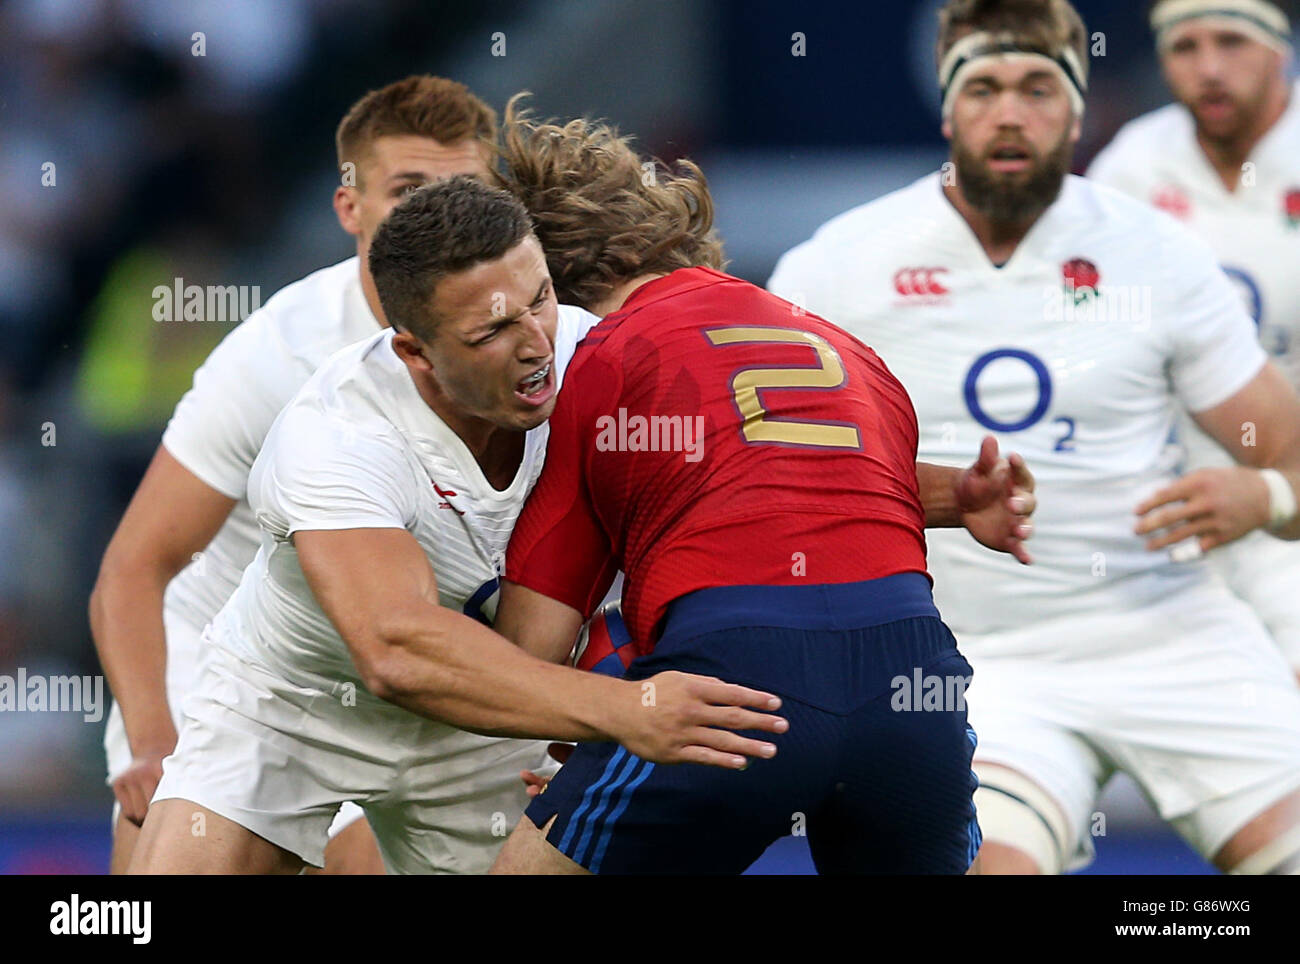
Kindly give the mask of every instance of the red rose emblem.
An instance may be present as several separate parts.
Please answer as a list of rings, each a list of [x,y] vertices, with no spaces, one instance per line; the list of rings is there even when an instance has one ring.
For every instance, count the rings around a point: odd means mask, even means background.
[[[1285,196],[1284,203],[1286,215],[1293,227],[1300,226],[1300,187],[1289,191]]]
[[[1095,291],[1100,279],[1099,271],[1091,261],[1077,257],[1065,263],[1063,267],[1064,278],[1068,289],[1075,291],[1086,288]]]
[[[1191,214],[1191,203],[1187,196],[1180,189],[1173,187],[1161,187],[1154,192],[1151,201],[1154,206],[1176,218],[1182,220],[1188,219]]]

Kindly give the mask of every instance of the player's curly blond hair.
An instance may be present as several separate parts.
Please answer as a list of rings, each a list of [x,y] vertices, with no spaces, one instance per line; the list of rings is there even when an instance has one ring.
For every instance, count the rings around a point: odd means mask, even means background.
[[[519,197],[533,219],[535,231],[545,251],[559,302],[591,308],[621,283],[646,273],[667,273],[682,267],[705,266],[720,269],[725,265],[722,243],[713,226],[713,205],[705,177],[697,165],[683,158],[670,168],[640,157],[615,127],[583,118],[564,123],[537,121],[521,103],[529,94],[520,92],[508,102],[502,132],[502,185]]]

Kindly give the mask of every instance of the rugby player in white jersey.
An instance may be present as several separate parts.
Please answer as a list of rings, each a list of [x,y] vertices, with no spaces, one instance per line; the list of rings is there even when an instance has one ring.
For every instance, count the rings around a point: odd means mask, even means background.
[[[1300,85],[1287,78],[1292,59],[1291,20],[1280,0],[1157,0],[1150,12],[1164,74],[1178,102],[1128,123],[1089,168],[1088,176],[1164,209],[1209,242],[1226,273],[1235,282],[1258,329],[1261,344],[1294,386],[1300,387],[1300,151]],[[1210,561],[1237,594],[1253,606],[1298,675],[1300,666],[1300,547],[1257,532],[1210,554]],[[1183,413],[1177,431],[1187,451],[1187,470],[1231,465],[1231,457]]]
[[[167,756],[175,745],[183,697],[194,687],[202,653],[201,632],[235,589],[261,538],[246,497],[249,471],[274,418],[318,366],[338,349],[377,332],[386,324],[365,257],[378,223],[413,188],[453,174],[488,175],[496,124],[494,111],[461,84],[431,76],[413,76],[367,94],[350,109],[337,130],[336,143],[343,184],[335,190],[334,206],[342,228],[356,238],[356,257],[316,272],[282,290],[223,340],[196,374],[193,388],[181,400],[153,459],[106,552],[90,603],[90,626],[115,699],[105,733],[109,780],[117,799],[111,871],[124,872]],[[330,872],[382,872],[382,863],[359,809],[349,804],[340,815],[326,865]]]
[[[772,744],[736,735],[731,729],[784,731],[784,719],[743,707],[777,708],[779,700],[765,693],[681,673],[662,673],[641,684],[541,662],[490,630],[509,533],[544,461],[548,418],[575,344],[598,319],[579,308],[557,306],[543,251],[519,200],[472,177],[457,177],[418,190],[386,219],[372,240],[369,263],[391,330],[344,349],[327,361],[276,419],[251,473],[247,494],[264,536],[257,555],[204,638],[209,650],[175,750],[168,758],[131,865],[132,872],[290,872],[321,863],[328,825],[345,800],[364,807],[389,872],[484,872],[529,799],[519,773],[552,769],[540,738],[616,740],[646,759],[744,768],[748,756],[772,756]]]
[[[769,287],[856,334],[886,359],[917,405],[921,459],[955,462],[986,430],[1005,437],[1033,466],[1038,482],[1034,567],[984,553],[961,532],[928,534],[936,601],[975,671],[967,708],[980,741],[973,760],[982,785],[975,797],[983,833],[982,872],[1056,873],[1089,856],[1091,820],[1099,790],[1116,769],[1129,773],[1188,842],[1223,870],[1245,873],[1300,873],[1300,691],[1259,618],[1199,560],[1183,563],[1149,550],[1139,530],[1164,530],[1161,546],[1199,536],[1208,548],[1264,527],[1287,539],[1300,538],[1293,493],[1300,487],[1300,399],[1260,347],[1239,298],[1207,246],[1167,216],[1116,191],[1067,175],[1081,123],[1087,74],[1087,33],[1067,0],[951,0],[940,13],[939,74],[952,161],[943,171],[834,219],[780,261]],[[1165,442],[1179,405],[1242,464],[1201,473],[1184,501],[1164,505],[1151,497],[1175,480]]]

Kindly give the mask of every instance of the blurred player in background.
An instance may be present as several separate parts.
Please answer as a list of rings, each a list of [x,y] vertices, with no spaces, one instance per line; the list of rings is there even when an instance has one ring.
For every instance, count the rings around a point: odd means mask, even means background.
[[[388,320],[394,328],[341,351],[324,364],[276,419],[248,480],[249,501],[266,536],[236,590],[207,631],[208,654],[175,751],[168,759],[131,866],[134,873],[291,872],[322,861],[327,829],[343,801],[363,806],[390,873],[485,872],[527,800],[518,772],[545,766],[545,745],[528,738],[616,739],[662,763],[696,759],[734,768],[775,748],[718,727],[783,730],[783,719],[742,707],[778,705],[770,694],[677,673],[656,675],[657,703],[645,705],[637,684],[539,662],[491,631],[499,577],[512,525],[546,458],[546,425],[575,345],[597,319],[578,308],[557,305],[540,245],[518,200],[471,177],[457,177],[419,190],[386,218],[372,241],[368,262]],[[195,813],[203,814],[207,836],[191,834]]]
[[[1164,209],[1205,239],[1245,300],[1263,346],[1293,385],[1300,388],[1300,84],[1287,79],[1292,58],[1291,23],[1287,8],[1275,0],[1157,0],[1150,12],[1164,74],[1178,102],[1129,123],[1091,165],[1088,176]],[[1300,662],[1300,547],[1257,532],[1210,554],[1210,562],[1236,593],[1254,607],[1298,675]],[[1183,412],[1177,425],[1190,470],[1231,465],[1232,458]],[[1173,486],[1176,495],[1197,485],[1194,477]]]
[[[460,83],[431,76],[413,76],[367,94],[351,108],[338,127],[336,145],[343,184],[335,190],[334,205],[341,227],[356,238],[356,256],[316,272],[282,290],[223,340],[195,375],[194,386],[180,401],[154,458],[107,549],[90,602],[91,630],[115,699],[105,734],[109,779],[117,801],[111,871],[124,872],[162,770],[161,762],[174,748],[185,698],[195,687],[202,657],[201,633],[234,590],[260,543],[259,531],[247,498],[248,475],[274,418],[319,365],[335,351],[386,327],[366,258],[371,239],[383,217],[415,187],[455,174],[488,175],[496,126],[495,112]],[[375,846],[358,809],[350,805],[340,814],[328,863],[331,872],[383,872]]]
[[[1067,175],[1082,119],[1088,68],[1087,31],[1067,0],[950,0],[940,13],[939,76],[951,161],[941,172],[834,219],[780,261],[769,287],[854,332],[883,353],[918,405],[921,457],[951,463],[986,430],[1013,439],[1037,472],[1042,507],[1036,518],[1035,567],[1023,568],[982,552],[960,533],[936,533],[930,540],[937,601],[976,671],[968,705],[981,742],[975,754],[984,873],[1056,873],[1089,855],[1097,794],[1116,768],[1128,772],[1184,838],[1223,871],[1300,874],[1300,691],[1262,623],[1201,561],[1180,564],[1146,546],[1139,534],[1167,530],[1149,545],[1160,548],[1199,536],[1208,548],[1267,527],[1286,539],[1300,538],[1293,493],[1300,487],[1300,399],[1261,349],[1236,293],[1207,246],[1172,220],[1116,191]],[[1161,495],[1176,476],[1165,443],[1179,406],[1243,465],[1201,473],[1192,486]],[[1243,423],[1256,425],[1254,439],[1243,439]]]
[[[802,821],[820,872],[965,873],[979,849],[970,761],[974,740],[960,699],[922,712],[892,713],[891,681],[918,673],[964,686],[970,671],[933,605],[925,563],[925,525],[969,525],[991,546],[1028,558],[1022,546],[1033,481],[1019,461],[1000,460],[990,439],[972,471],[916,465],[916,423],[909,397],[871,350],[844,332],[721,270],[722,246],[712,230],[712,202],[701,172],[691,164],[652,177],[626,140],[605,125],[576,120],[562,127],[533,122],[511,104],[504,133],[507,185],[525,201],[545,247],[560,297],[606,316],[579,347],[551,424],[547,464],[511,538],[498,629],[535,655],[560,663],[620,569],[627,572],[621,613],[642,654],[625,678],[642,681],[671,668],[737,679],[781,695],[791,732],[775,739],[781,753],[740,773],[704,767],[663,767],[611,742],[582,742],[528,809],[493,868],[502,873],[740,873]]]

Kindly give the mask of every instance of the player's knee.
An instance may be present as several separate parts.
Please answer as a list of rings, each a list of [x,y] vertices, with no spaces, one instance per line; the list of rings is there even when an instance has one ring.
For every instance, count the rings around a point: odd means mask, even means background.
[[[1068,823],[1058,804],[1034,782],[1016,772],[1000,767],[982,767],[978,763],[973,767],[982,784],[973,796],[984,842],[979,855],[982,874],[1039,874],[1055,875],[1062,872],[1070,851]]]

